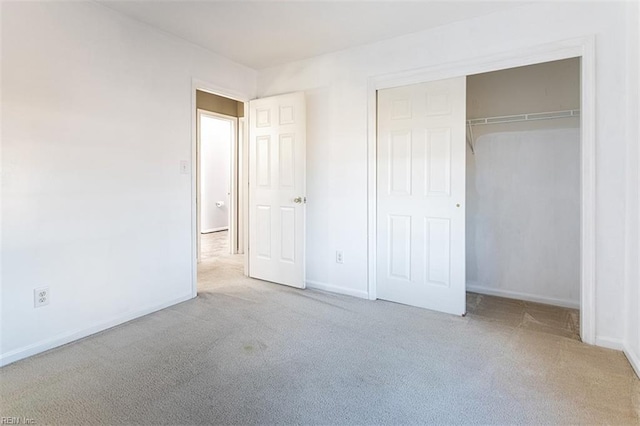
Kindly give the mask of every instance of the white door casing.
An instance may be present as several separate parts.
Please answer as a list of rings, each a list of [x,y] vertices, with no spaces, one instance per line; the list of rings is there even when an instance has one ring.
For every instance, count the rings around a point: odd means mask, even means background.
[[[377,264],[376,268],[377,298],[459,315],[465,314],[465,128],[466,106],[466,76],[450,79],[417,84],[378,91],[377,180]]]
[[[305,183],[306,113],[304,93],[300,92],[250,101],[249,108],[249,258],[249,276],[255,278],[300,288],[305,288],[304,272],[305,262]]]
[[[238,159],[237,163],[238,167],[237,175],[238,181],[238,191],[237,195],[238,199],[238,206],[237,219],[238,223],[237,242],[237,252],[244,255],[246,242],[245,240],[246,236],[245,230],[246,222],[246,194],[249,186],[241,183],[247,181],[246,177],[247,157],[245,154],[246,147],[247,145],[245,140],[246,134],[246,125],[244,117],[240,117],[238,120],[238,134],[237,143],[238,151]]]

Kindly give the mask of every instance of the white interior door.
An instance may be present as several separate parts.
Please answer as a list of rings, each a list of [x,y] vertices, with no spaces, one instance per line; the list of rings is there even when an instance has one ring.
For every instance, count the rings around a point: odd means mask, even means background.
[[[304,273],[305,199],[305,171],[306,117],[304,93],[300,92],[255,100],[250,102],[249,119],[250,123],[249,146],[249,273],[251,277],[300,288],[305,288]]]
[[[382,90],[378,91],[377,202],[377,298],[459,315],[465,314],[465,126],[466,108],[466,77],[450,79]]]

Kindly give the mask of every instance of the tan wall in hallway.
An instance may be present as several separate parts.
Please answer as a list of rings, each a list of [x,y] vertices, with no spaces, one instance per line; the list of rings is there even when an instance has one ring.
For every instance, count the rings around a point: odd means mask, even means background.
[[[226,115],[234,117],[244,117],[244,103],[231,99],[202,91],[196,90],[196,104],[198,109],[203,109],[212,112]]]

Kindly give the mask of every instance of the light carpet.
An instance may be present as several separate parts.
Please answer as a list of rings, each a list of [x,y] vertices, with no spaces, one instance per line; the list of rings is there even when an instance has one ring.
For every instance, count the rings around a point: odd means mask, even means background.
[[[298,290],[242,277],[242,257],[216,254],[201,264],[198,278],[202,286],[199,297],[85,339],[0,369],[0,415],[32,418],[39,424],[456,424],[639,424],[640,384],[622,353],[586,345],[576,339],[525,326],[526,321],[514,322],[472,313],[462,318],[382,301],[371,301],[310,290]]]

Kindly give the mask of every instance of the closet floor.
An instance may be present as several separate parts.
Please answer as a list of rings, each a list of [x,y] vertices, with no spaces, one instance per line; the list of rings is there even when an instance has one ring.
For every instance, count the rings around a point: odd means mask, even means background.
[[[500,323],[509,327],[526,329],[573,339],[580,341],[579,318],[579,310],[519,300],[512,299],[467,292],[467,316],[475,317]]]

